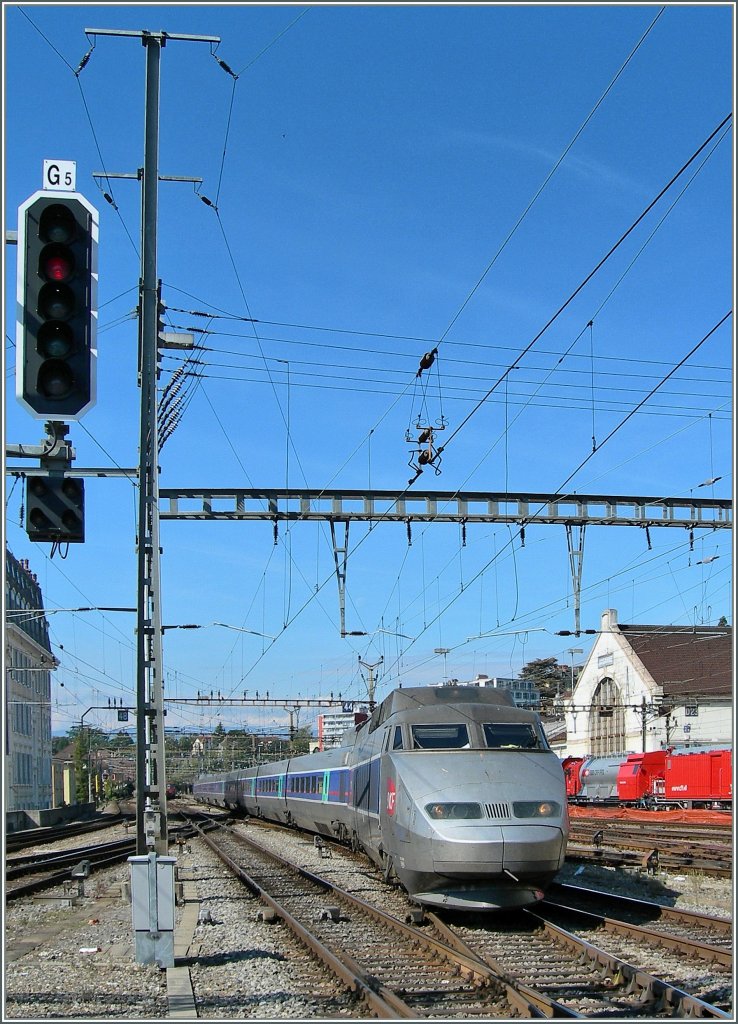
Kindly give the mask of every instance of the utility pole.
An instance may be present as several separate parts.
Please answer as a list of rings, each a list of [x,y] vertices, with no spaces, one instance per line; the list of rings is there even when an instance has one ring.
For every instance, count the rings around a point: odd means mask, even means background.
[[[149,36],[142,40],[146,50],[145,138],[142,190],[142,271],[140,285],[139,348],[139,372],[141,392],[138,541],[137,694],[137,854],[145,854],[153,846],[158,854],[168,854],[163,705],[163,672],[158,495],[158,445],[156,395],[158,364],[158,282],[157,269],[159,89],[161,36]]]
[[[88,784],[88,802],[92,803],[92,772],[91,755],[92,741],[91,726],[88,726],[87,760]],[[89,707],[82,715],[80,721],[80,735],[79,737],[80,751],[82,751],[84,724],[84,719],[88,713],[95,708]]]
[[[182,35],[157,32],[86,28],[87,36],[118,36],[139,38],[146,51],[144,133],[144,166],[137,176],[142,184],[141,229],[141,274],[139,286],[139,383],[141,389],[139,463],[137,644],[137,757],[136,766],[137,854],[143,855],[154,849],[160,856],[168,853],[164,732],[163,685],[164,674],[162,649],[157,408],[159,285],[157,267],[160,59],[162,46],[173,40],[220,43],[219,37]]]
[[[139,287],[139,382],[141,390],[139,460],[138,569],[137,604],[137,743],[136,766],[137,856],[131,859],[132,890],[138,893],[133,902],[137,962],[173,966],[174,904],[162,879],[173,868],[174,858],[168,857],[168,834],[167,830],[160,561],[157,402],[159,298],[157,263],[160,59],[162,47],[172,40],[220,43],[219,37],[87,28],[86,35],[138,37],[146,50],[144,133],[144,165],[139,177],[142,183],[141,234],[141,275]]]
[[[583,649],[579,648],[572,648],[567,650],[571,657],[571,693],[573,697],[575,683],[574,668],[574,655],[583,653]],[[561,680],[557,678],[557,687],[556,698],[557,702],[560,701],[561,695]]]
[[[642,742],[642,752],[646,753],[647,731],[647,716],[649,709],[645,696],[643,696],[641,704],[641,720]]]

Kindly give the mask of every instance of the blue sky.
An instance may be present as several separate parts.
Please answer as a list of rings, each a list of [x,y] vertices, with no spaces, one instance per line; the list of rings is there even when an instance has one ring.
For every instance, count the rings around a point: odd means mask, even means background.
[[[733,134],[719,135],[519,362],[518,357],[625,231],[732,109],[733,5],[659,5],[399,6],[5,4],[3,8],[5,60],[5,226],[15,229],[18,205],[40,187],[43,158],[75,160],[79,190],[100,210],[98,402],[70,432],[80,466],[136,466],[139,410],[135,324],[140,198],[137,182],[92,175],[134,173],[143,163],[144,50],[137,38],[85,37],[86,27],[220,36],[217,56],[239,75],[234,84],[204,43],[170,41],[161,54],[160,174],[201,178],[200,197],[192,184],[162,182],[159,193],[159,270],[171,330],[199,326],[198,377],[188,376],[182,417],[161,451],[161,487],[404,488],[412,474],[405,434],[422,408],[414,377],[422,354],[439,343],[423,413],[447,422],[440,476],[426,469],[416,489],[556,492],[598,444],[603,444],[566,487],[586,494],[732,496],[732,318],[727,321],[604,445],[603,440],[732,308]],[[509,527],[455,525],[414,526],[411,547],[403,525],[351,526],[345,626],[373,635],[341,638],[329,528],[300,522],[274,542],[271,524],[163,522],[163,623],[207,628],[164,633],[165,697],[266,692],[275,697],[365,696],[359,661],[383,661],[378,690],[477,674],[513,676],[532,658],[554,656],[569,665],[569,647],[589,648],[587,640],[554,635],[574,623],[564,527],[528,527],[524,546]],[[30,543],[20,522],[22,487],[6,477],[6,541],[17,558],[27,558],[41,581],[60,667],[52,687],[55,731],[64,730],[90,705],[135,701],[135,615],[54,610],[136,605],[135,487],[113,478],[86,483],[87,541],[50,560],[49,546]],[[697,624],[732,616],[731,531],[696,531],[693,552],[682,530],[641,529],[591,527],[586,535],[581,626],[596,629],[604,608],[616,607],[621,622]],[[6,246],[6,442],[38,444],[44,431],[14,399],[16,251]],[[268,730],[287,721],[283,712],[170,707],[166,724],[196,729],[243,723]],[[465,417],[513,363],[507,378],[464,424]],[[160,387],[182,362],[165,357]],[[85,719],[108,729],[115,724],[106,712]],[[94,41],[94,50],[78,79],[73,73]]]

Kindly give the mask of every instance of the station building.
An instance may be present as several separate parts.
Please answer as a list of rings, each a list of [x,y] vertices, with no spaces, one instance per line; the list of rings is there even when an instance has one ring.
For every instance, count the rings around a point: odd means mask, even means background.
[[[5,784],[5,812],[45,809],[52,806],[51,728],[51,671],[57,667],[57,661],[51,651],[47,619],[43,609],[41,588],[27,561],[19,561],[6,547],[5,582],[5,716],[6,723]]]
[[[600,631],[580,673],[570,699],[565,702],[566,754],[576,756],[655,751],[665,747],[732,746],[732,628],[726,626],[619,625],[616,609],[608,609],[602,613]]]

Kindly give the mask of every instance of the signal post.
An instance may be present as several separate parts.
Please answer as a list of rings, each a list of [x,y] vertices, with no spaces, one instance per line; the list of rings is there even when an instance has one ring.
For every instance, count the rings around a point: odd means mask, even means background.
[[[163,693],[163,669],[160,566],[157,396],[159,315],[159,287],[157,264],[160,52],[169,40],[220,43],[219,37],[183,35],[155,32],[86,28],[86,36],[138,37],[145,50],[144,166],[139,176],[142,184],[141,231],[142,242],[139,317],[139,382],[141,388],[139,466],[137,645],[137,856],[130,858],[134,934],[137,962],[169,967],[174,965],[173,940],[174,912],[174,858],[168,856]]]

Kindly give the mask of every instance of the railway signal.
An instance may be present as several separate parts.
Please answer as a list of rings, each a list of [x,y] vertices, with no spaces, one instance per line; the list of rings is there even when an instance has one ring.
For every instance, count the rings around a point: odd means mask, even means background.
[[[62,421],[79,419],[96,401],[97,252],[98,232],[98,213],[79,193],[43,190],[34,194],[19,207],[18,233],[17,342],[16,394],[18,399],[35,418],[51,418]]]
[[[27,478],[26,499],[26,529],[30,539],[36,541],[48,541],[60,543],[83,543],[85,538],[84,505],[84,481],[67,476],[53,477],[34,476]]]

